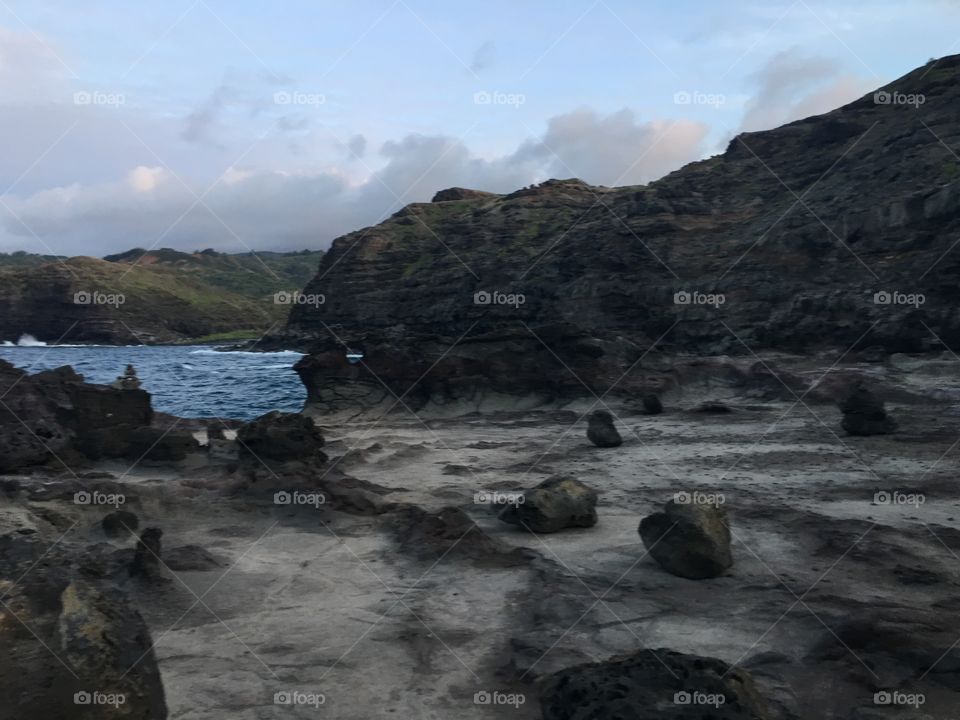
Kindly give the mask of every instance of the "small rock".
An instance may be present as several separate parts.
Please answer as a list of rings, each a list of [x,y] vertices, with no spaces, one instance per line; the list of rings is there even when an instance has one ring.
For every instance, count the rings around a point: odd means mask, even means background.
[[[897,427],[897,423],[886,413],[883,401],[877,397],[861,382],[856,382],[840,403],[840,408],[843,414],[842,427],[851,436],[867,436],[892,433]]]
[[[139,523],[139,519],[134,513],[124,510],[118,510],[108,514],[102,519],[101,524],[103,530],[107,536],[113,538],[123,537],[137,530]]]
[[[613,422],[613,418],[608,411],[598,410],[591,414],[588,424],[587,437],[595,446],[603,448],[616,447],[622,444],[622,439],[615,427]]]
[[[144,530],[140,537],[136,548],[135,555],[129,569],[130,576],[148,579],[160,577],[161,543],[162,529],[154,527],[149,527]]]
[[[730,545],[730,532],[726,510],[719,506],[697,503],[679,504],[672,500],[666,503],[664,510],[644,518],[641,522],[638,531],[650,555],[666,570],[672,574],[689,579],[714,578],[724,573],[733,563]]]
[[[171,570],[179,572],[184,571],[200,571],[216,569],[223,566],[223,562],[201,546],[195,545],[186,545],[170,549],[165,553],[164,562]]]
[[[653,394],[645,394],[642,399],[643,408],[646,414],[653,415],[662,413],[663,407],[659,398]]]
[[[703,402],[694,409],[694,412],[706,414],[722,414],[732,412],[732,409],[727,405],[719,401],[713,400],[709,400]]]
[[[508,505],[498,516],[501,521],[519,526],[536,533],[550,533],[559,531],[569,527],[591,527],[597,523],[596,505],[597,493],[572,477],[556,476],[546,480],[533,489],[525,492],[522,497],[523,501]]]

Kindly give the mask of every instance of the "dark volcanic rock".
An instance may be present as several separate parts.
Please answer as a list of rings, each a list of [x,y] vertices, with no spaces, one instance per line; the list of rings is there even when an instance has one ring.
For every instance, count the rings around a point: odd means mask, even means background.
[[[183,460],[189,455],[200,450],[199,443],[188,430],[164,430],[154,427],[140,427],[130,433],[125,456],[132,460],[146,460],[160,462],[175,462]]]
[[[653,394],[645,394],[642,399],[643,408],[646,414],[653,415],[662,413],[663,409],[663,406],[659,398]]]
[[[0,455],[0,472],[45,462],[52,457],[66,454],[75,448],[95,458],[122,455],[125,438],[132,428],[151,423],[152,413],[149,394],[141,390],[122,390],[105,386],[87,384],[71,367],[65,367],[30,375],[0,360]]]
[[[327,459],[321,450],[325,440],[311,417],[297,413],[284,413],[273,411],[262,416],[241,427],[238,431],[237,438],[241,454],[249,457],[281,462],[300,460],[315,460],[321,463]]]
[[[137,530],[139,523],[138,517],[132,512],[123,510],[119,510],[110,513],[103,518],[101,522],[102,528],[107,536],[113,538],[125,537],[131,533]]]
[[[883,401],[878,398],[863,383],[856,383],[841,402],[840,407],[843,414],[842,427],[849,435],[858,436],[865,436],[892,433],[897,427],[897,423],[886,414]]]
[[[458,187],[454,187],[438,191],[434,196],[430,202],[441,202],[463,200],[491,199],[499,196],[493,193],[463,188]]]
[[[543,720],[771,720],[765,702],[758,692],[750,675],[744,669],[731,667],[719,659],[685,654],[665,649],[641,651],[602,662],[569,667],[544,679],[540,694]]]
[[[638,531],[650,555],[667,571],[678,576],[691,579],[713,578],[723,574],[733,563],[730,545],[730,532],[726,510],[719,506],[695,503],[680,504],[671,499],[664,507],[664,511],[648,516],[641,521]]]
[[[960,254],[948,252],[960,232],[960,181],[939,138],[950,145],[960,118],[960,56],[950,56],[895,81],[886,89],[926,96],[919,108],[874,103],[872,93],[839,109],[768,131],[738,135],[723,154],[691,164],[643,187],[593,187],[576,180],[550,182],[502,196],[411,204],[382,223],[336,239],[304,293],[325,295],[323,308],[297,304],[277,345],[298,344],[310,353],[297,366],[312,405],[328,410],[380,405],[404,412],[396,397],[415,411],[429,403],[484,409],[502,394],[520,395],[531,404],[606,392],[611,386],[628,398],[650,390],[651,372],[626,372],[663,336],[673,351],[698,355],[737,354],[768,349],[807,354],[818,350],[881,347],[887,352],[924,352],[933,331],[948,347],[960,347],[960,287],[953,281],[960,269]],[[876,277],[904,279],[898,289],[928,298],[922,310],[877,287]],[[343,345],[363,343],[364,362],[350,365]],[[810,212],[797,205],[794,188],[811,188],[804,201]]]
[[[0,536],[0,583],[6,588],[0,633],[5,660],[0,666],[0,716],[7,718],[81,718],[93,720],[161,720],[167,717],[164,693],[149,631],[140,615],[129,605],[123,592],[71,571],[71,558],[61,555],[62,547],[45,547],[31,537]],[[104,703],[104,696],[122,695],[125,702],[118,708]],[[84,703],[98,692],[97,702]]]
[[[198,571],[211,570],[223,566],[223,562],[204,548],[197,545],[184,545],[167,550],[164,555],[164,564],[173,571]]]
[[[129,576],[147,579],[161,578],[161,565],[162,553],[161,540],[163,533],[160,528],[151,527],[145,529],[138,541],[134,557],[129,568]]]
[[[537,533],[552,533],[571,527],[591,527],[597,523],[596,503],[597,493],[572,477],[555,476],[544,481],[531,490],[524,492],[522,502],[510,504],[500,512],[499,519],[507,523],[517,525],[529,531]]]
[[[591,414],[588,422],[587,437],[595,446],[603,448],[616,447],[622,445],[622,438],[614,425],[613,418],[608,411],[598,410]]]

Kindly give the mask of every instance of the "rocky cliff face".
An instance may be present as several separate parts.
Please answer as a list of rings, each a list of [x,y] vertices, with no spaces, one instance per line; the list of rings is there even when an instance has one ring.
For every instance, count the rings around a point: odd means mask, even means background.
[[[722,155],[689,165],[645,187],[592,187],[578,180],[552,181],[503,196],[453,190],[439,193],[433,203],[411,204],[383,223],[337,239],[304,293],[325,301],[293,307],[286,334],[278,342],[296,342],[312,352],[298,367],[315,407],[330,410],[357,403],[395,405],[394,393],[411,407],[430,401],[478,403],[494,394],[525,395],[539,400],[607,390],[648,350],[737,355],[770,348],[804,353],[825,348],[916,352],[959,343],[960,251],[952,248],[960,236],[960,55],[918,69],[877,92],[837,110],[776,129],[737,136]],[[618,383],[618,392],[640,391],[650,383],[646,359]],[[347,347],[364,356],[352,365],[345,355]]]

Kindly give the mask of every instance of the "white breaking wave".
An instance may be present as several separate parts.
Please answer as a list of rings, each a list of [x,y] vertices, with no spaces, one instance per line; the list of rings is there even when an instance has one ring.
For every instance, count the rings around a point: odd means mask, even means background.
[[[20,347],[43,347],[47,346],[47,342],[40,341],[32,335],[28,334],[23,334],[17,341],[16,345]]]

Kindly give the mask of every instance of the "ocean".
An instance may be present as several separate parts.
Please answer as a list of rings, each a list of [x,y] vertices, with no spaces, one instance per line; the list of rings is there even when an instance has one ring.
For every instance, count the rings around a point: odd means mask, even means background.
[[[109,384],[122,374],[127,364],[134,365],[143,388],[151,393],[154,410],[184,417],[215,417],[248,420],[272,410],[301,411],[307,393],[292,367],[302,357],[301,353],[289,351],[263,353],[249,352],[220,352],[208,346],[116,346],[64,345],[48,346],[25,335],[16,345],[8,343],[0,345],[0,357],[18,367],[33,372],[70,365],[90,383]]]

